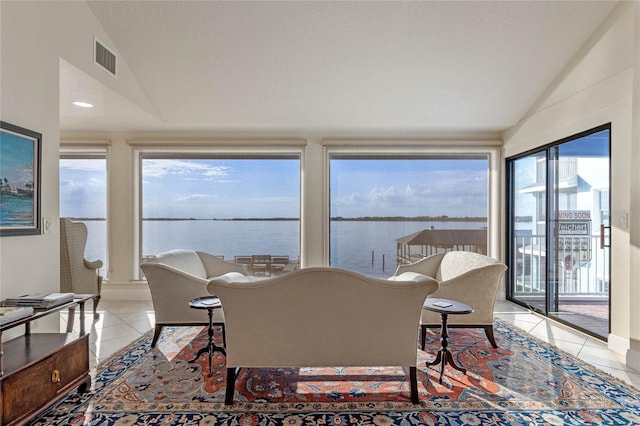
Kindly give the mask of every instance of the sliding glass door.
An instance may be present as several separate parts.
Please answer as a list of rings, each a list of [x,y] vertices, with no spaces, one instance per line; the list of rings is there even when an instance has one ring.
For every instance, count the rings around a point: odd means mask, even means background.
[[[508,298],[605,340],[609,332],[609,236],[610,126],[604,126],[557,142],[542,149],[507,161],[509,209],[508,220],[509,283]]]
[[[546,231],[547,227],[546,186],[547,169],[546,152],[530,154],[509,162],[510,174],[511,198],[510,231],[511,235],[510,242],[509,273],[511,279],[510,294],[516,301],[541,311],[546,311],[547,274],[546,261]]]

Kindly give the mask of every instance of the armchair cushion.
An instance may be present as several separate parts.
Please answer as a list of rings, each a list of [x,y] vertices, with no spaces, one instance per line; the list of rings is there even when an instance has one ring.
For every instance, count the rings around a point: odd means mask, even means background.
[[[424,280],[425,275],[423,274],[418,273],[414,272],[404,272],[399,275],[395,275],[389,278],[389,280],[394,281],[408,281],[419,282]]]
[[[222,282],[229,283],[233,282],[240,283],[246,283],[256,281],[252,276],[246,275],[236,272],[230,272],[225,274],[224,274],[214,278],[216,282]]]

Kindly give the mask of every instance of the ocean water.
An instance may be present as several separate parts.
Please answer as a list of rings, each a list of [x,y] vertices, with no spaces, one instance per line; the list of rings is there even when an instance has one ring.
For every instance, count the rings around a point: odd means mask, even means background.
[[[249,256],[253,254],[287,255],[292,259],[297,259],[300,252],[300,221],[228,221],[198,220],[152,221],[144,220],[142,229],[143,239],[142,244],[143,256],[153,255],[168,250],[181,248],[202,251],[221,256],[228,260],[233,260],[234,256]],[[330,225],[331,240],[330,259],[331,266],[340,267],[383,278],[392,275],[396,268],[397,239],[416,232],[433,227],[437,229],[478,229],[487,225],[483,222],[398,222],[332,221]],[[105,221],[86,221],[90,238],[87,244],[86,255],[88,259],[106,259],[105,245],[106,225]]]
[[[0,222],[3,226],[12,227],[34,227],[34,210],[33,197],[18,197],[7,195],[2,195],[0,198]]]

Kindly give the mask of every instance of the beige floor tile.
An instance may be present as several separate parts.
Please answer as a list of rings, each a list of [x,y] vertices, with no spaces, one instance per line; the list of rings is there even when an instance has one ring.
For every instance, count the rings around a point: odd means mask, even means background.
[[[606,342],[592,337],[588,337],[585,343],[585,347],[590,347],[603,349],[608,350],[608,346],[607,342]]]
[[[104,343],[113,340],[117,340],[128,337],[131,341],[139,337],[142,333],[134,328],[127,324],[116,326],[92,329],[89,339],[90,343],[95,342],[100,342]]]
[[[153,329],[155,325],[154,319],[149,317],[145,318],[141,318],[133,320],[128,322],[129,327],[130,326],[140,333],[144,333],[148,331]]]
[[[548,321],[540,323],[532,329],[528,331],[530,334],[546,342],[557,346],[561,342],[575,343],[583,346],[587,339],[584,335],[574,332],[566,328],[559,326]]]
[[[143,335],[139,334],[136,336],[123,336],[119,338],[113,339],[106,341],[100,341],[90,344],[90,350],[95,357],[101,362],[109,358],[109,357],[140,337]]]
[[[561,351],[574,356],[578,356],[578,355],[584,346],[582,343],[578,343],[565,341],[561,340],[556,340],[553,346]]]
[[[531,330],[545,321],[535,314],[525,313],[499,313],[495,315],[497,318],[502,320],[527,332],[531,331]]]
[[[585,345],[577,357],[588,363],[600,367],[606,367],[623,370],[626,369],[625,360],[625,356],[614,352],[604,347],[597,348],[597,347]]]

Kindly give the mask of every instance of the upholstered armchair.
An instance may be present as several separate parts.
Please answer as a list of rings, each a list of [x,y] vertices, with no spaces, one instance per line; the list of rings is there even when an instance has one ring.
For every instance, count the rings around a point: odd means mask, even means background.
[[[493,319],[494,306],[498,288],[502,276],[506,270],[507,266],[490,257],[472,252],[455,251],[430,256],[414,263],[405,265],[399,265],[394,276],[407,272],[413,272],[423,274],[437,279],[440,285],[436,291],[428,297],[450,299],[462,302],[474,308],[474,313],[463,315],[449,315],[448,322],[448,328],[483,328],[488,339],[493,347],[497,347],[493,331]],[[420,340],[424,350],[426,328],[441,327],[441,316],[436,313],[423,309],[421,317],[421,331]]]
[[[207,290],[208,279],[232,272],[248,275],[245,265],[226,261],[210,254],[188,250],[172,250],[158,255],[141,264],[141,268],[145,275],[150,289],[155,315],[155,328],[151,346],[155,347],[164,326],[175,326],[208,325],[208,314],[206,310],[191,309],[188,302],[194,298],[212,295]],[[215,309],[213,319],[214,325],[224,325],[224,315],[222,309]]]
[[[60,218],[60,291],[82,294],[93,294],[93,303],[94,319],[99,317],[97,309],[101,296],[102,278],[99,274],[99,270],[103,265],[102,260],[88,260],[84,258],[88,232],[85,223],[72,221],[66,218]],[[67,330],[71,330],[73,326],[75,309],[70,308],[67,326]]]

